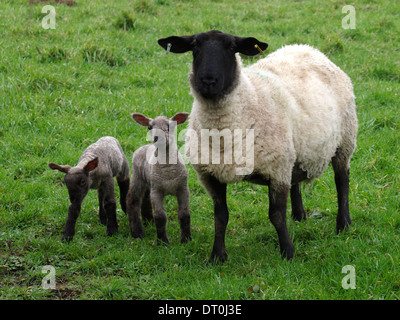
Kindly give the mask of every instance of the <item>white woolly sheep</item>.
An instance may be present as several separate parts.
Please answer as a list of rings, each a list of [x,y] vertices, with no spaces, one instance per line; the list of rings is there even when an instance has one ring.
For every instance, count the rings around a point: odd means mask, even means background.
[[[58,170],[65,173],[64,181],[68,189],[69,196],[71,203],[68,210],[68,218],[63,232],[62,239],[68,242],[72,240],[75,233],[75,225],[81,209],[82,202],[90,189],[97,189],[99,204],[99,214],[100,222],[107,226],[107,234],[110,236],[118,231],[118,227],[116,215],[116,204],[114,192],[114,177],[116,177],[120,192],[120,204],[124,212],[126,212],[126,196],[129,189],[129,165],[124,153],[117,139],[110,137],[102,137],[95,143],[86,148],[80,158],[75,168],[68,165],[60,165],[50,162],[49,167],[54,170]]]
[[[351,224],[348,199],[350,159],[355,148],[358,127],[352,83],[347,75],[318,50],[306,45],[292,45],[284,47],[244,69],[238,54],[255,55],[269,46],[253,38],[242,38],[216,31],[210,32],[180,37],[174,36],[158,40],[162,47],[176,53],[193,51],[193,65],[189,77],[191,90],[194,100],[189,121],[189,133],[186,144],[190,152],[189,159],[198,161],[201,152],[212,152],[209,140],[197,143],[203,129],[214,129],[214,136],[223,130],[254,130],[254,154],[246,154],[247,158],[254,155],[254,168],[252,172],[238,174],[241,164],[218,164],[197,162],[193,163],[199,179],[213,199],[215,219],[215,237],[211,259],[224,261],[227,257],[224,240],[229,215],[226,200],[226,184],[244,180],[269,186],[269,217],[277,232],[282,256],[291,259],[295,250],[286,226],[286,214],[287,198],[290,191],[292,206],[292,217],[299,221],[306,218],[301,198],[300,183],[310,181],[321,175],[331,161],[335,176],[338,198],[337,233]],[[236,150],[246,143],[246,133],[232,147]],[[220,148],[221,160],[225,149]]]
[[[175,136],[176,125],[184,123],[188,117],[188,113],[178,113],[170,119],[164,116],[160,116],[153,119],[147,117],[141,114],[135,113],[131,115],[135,121],[141,125],[149,128],[151,136],[152,143],[141,147],[134,152],[132,160],[132,178],[130,187],[127,198],[127,211],[130,224],[131,235],[135,238],[143,238],[144,234],[142,223],[140,219],[140,210],[143,219],[148,221],[153,219],[152,206],[154,209],[154,221],[156,226],[158,239],[165,243],[169,243],[166,231],[167,217],[163,203],[165,195],[173,195],[177,197],[178,203],[178,217],[181,229],[181,243],[186,242],[191,239],[190,223],[189,200],[190,195],[187,180],[187,171],[185,165],[176,145]]]

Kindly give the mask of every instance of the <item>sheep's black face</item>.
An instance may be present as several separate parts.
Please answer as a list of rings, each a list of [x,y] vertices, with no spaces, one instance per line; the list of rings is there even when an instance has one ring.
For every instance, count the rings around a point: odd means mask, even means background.
[[[193,74],[191,78],[192,85],[200,95],[207,99],[215,100],[227,93],[234,87],[234,83],[236,70],[236,61],[234,47],[234,37],[229,35],[225,35],[221,33],[211,34],[200,34],[194,37],[193,46]]]
[[[206,33],[202,33],[190,36],[184,36],[180,37],[174,36],[158,40],[158,42],[162,47],[175,53],[183,53],[191,50],[193,53],[193,73],[190,80],[192,86],[203,98],[214,101],[218,100],[231,91],[235,86],[237,64],[235,56],[236,51],[246,55],[255,55],[259,53],[259,49],[264,50],[269,46],[265,43],[261,42],[254,38],[243,38],[223,33],[219,31],[214,30]]]

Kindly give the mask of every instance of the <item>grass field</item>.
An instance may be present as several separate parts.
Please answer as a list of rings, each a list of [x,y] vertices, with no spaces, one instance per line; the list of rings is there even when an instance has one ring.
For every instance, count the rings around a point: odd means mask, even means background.
[[[141,0],[135,1],[75,0],[75,5],[55,4],[56,29],[43,29],[42,24],[44,3],[29,4],[28,0],[1,0],[0,8],[0,299],[400,299],[400,96],[400,3],[396,1],[265,1],[203,1]],[[321,50],[350,76],[354,83],[359,121],[358,145],[351,164],[350,207],[353,223],[350,229],[339,235],[335,234],[337,205],[333,173],[330,169],[303,194],[308,220],[301,224],[288,218],[288,228],[296,248],[294,260],[281,260],[276,232],[268,218],[268,199],[266,187],[242,183],[228,186],[230,217],[226,239],[229,260],[221,265],[208,264],[214,236],[213,206],[210,199],[198,181],[192,167],[188,164],[192,220],[192,242],[181,245],[175,198],[167,198],[169,246],[157,246],[155,226],[146,225],[144,240],[134,240],[130,235],[127,218],[118,206],[119,233],[108,238],[97,216],[97,194],[92,190],[85,200],[77,223],[75,239],[70,243],[60,242],[69,203],[68,194],[60,173],[50,170],[47,165],[50,161],[74,165],[85,147],[102,136],[111,135],[118,138],[129,160],[137,148],[146,143],[146,130],[133,122],[129,115],[136,110],[153,117],[161,114],[171,116],[179,111],[190,112],[192,100],[187,79],[192,54],[166,55],[156,39],[172,35],[191,34],[214,29],[241,36],[253,36],[269,44],[267,54],[287,44],[307,43]],[[342,6],[352,4],[356,11],[356,29],[342,29]],[[55,267],[56,290],[41,289],[44,265]],[[354,266],[356,289],[342,288],[342,268],[347,265]],[[261,57],[243,60],[247,65]]]

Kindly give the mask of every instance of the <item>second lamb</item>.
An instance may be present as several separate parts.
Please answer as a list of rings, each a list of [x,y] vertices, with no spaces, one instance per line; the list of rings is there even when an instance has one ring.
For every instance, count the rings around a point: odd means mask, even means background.
[[[178,113],[171,118],[159,116],[154,119],[149,118],[142,114],[134,113],[131,117],[139,124],[147,127],[150,131],[151,139],[152,143],[141,147],[134,152],[132,160],[132,177],[129,191],[127,197],[127,211],[131,233],[134,238],[144,238],[144,233],[142,223],[140,217],[140,212],[144,220],[154,220],[157,232],[157,238],[163,242],[170,243],[166,232],[167,216],[163,203],[164,197],[168,195],[172,195],[177,197],[178,205],[178,215],[181,231],[181,243],[191,240],[189,201],[190,195],[187,180],[187,171],[182,158],[178,150],[175,138],[175,132],[176,126],[185,122],[188,117],[188,113]]]

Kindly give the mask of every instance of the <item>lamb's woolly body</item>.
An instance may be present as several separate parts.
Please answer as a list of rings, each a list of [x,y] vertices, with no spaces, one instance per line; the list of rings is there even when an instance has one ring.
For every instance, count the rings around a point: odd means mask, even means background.
[[[132,159],[132,176],[134,180],[140,180],[142,184],[150,190],[152,188],[162,190],[165,195],[176,195],[183,187],[187,185],[187,171],[180,154],[178,152],[178,163],[164,164],[156,163],[157,159],[154,159],[157,149],[155,145],[151,144],[140,147],[134,153]]]
[[[200,129],[231,129],[242,129],[243,134],[248,129],[254,129],[254,172],[273,182],[290,185],[293,165],[297,163],[302,170],[307,172],[308,181],[318,177],[327,167],[339,147],[346,156],[351,156],[356,142],[357,122],[352,84],[348,76],[319,51],[307,45],[290,45],[282,48],[247,68],[243,68],[238,54],[237,85],[223,100],[214,105],[207,102],[192,88],[191,93],[195,97],[188,125],[200,137]],[[229,183],[243,180],[246,176],[236,175],[236,168],[243,165],[229,164],[206,164],[201,163],[193,165],[198,172],[210,173],[222,182]],[[196,155],[190,151],[189,158],[200,157],[200,146]],[[190,146],[191,134],[187,138],[187,146]],[[221,159],[223,159],[223,148],[221,148]],[[245,147],[245,135],[242,142]]]
[[[103,180],[111,175],[121,181],[129,179],[129,165],[118,140],[113,137],[107,136],[102,138],[85,149],[80,158],[77,165],[73,168],[71,168],[70,174],[73,173],[74,168],[83,169],[87,164],[90,161],[97,157],[99,158],[99,162],[98,167],[89,173],[90,189],[97,189]]]
[[[190,193],[187,182],[187,171],[182,158],[178,151],[175,139],[174,140],[174,126],[170,119],[163,117],[158,117],[153,120],[146,122],[147,117],[139,114],[134,114],[134,120],[143,125],[151,125],[152,130],[173,129],[171,132],[166,133],[167,137],[162,137],[161,132],[156,134],[157,140],[153,139],[153,143],[141,147],[134,152],[132,159],[132,181],[127,198],[127,210],[131,233],[134,238],[145,236],[140,218],[140,212],[143,219],[154,221],[156,226],[158,239],[167,243],[169,242],[166,231],[167,219],[167,215],[164,206],[164,197],[168,195],[176,196],[178,201],[178,218],[181,229],[181,242],[186,242],[191,238],[190,223],[190,213],[189,209]],[[183,123],[188,118],[185,112],[184,117]],[[176,116],[181,117],[182,113],[175,115],[172,119]]]

